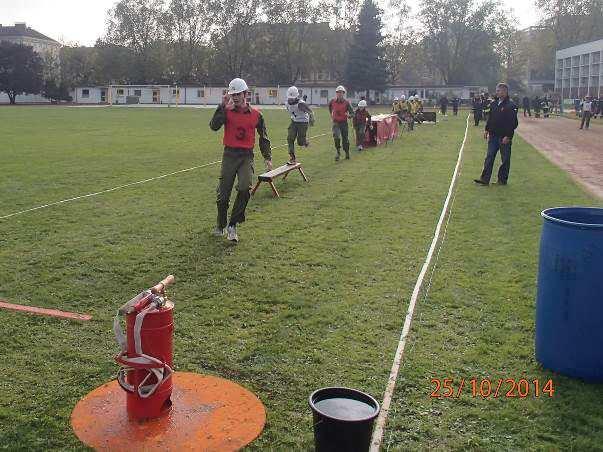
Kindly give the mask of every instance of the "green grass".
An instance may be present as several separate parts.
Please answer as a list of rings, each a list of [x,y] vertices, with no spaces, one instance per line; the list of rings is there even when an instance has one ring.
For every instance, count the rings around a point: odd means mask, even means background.
[[[84,324],[2,311],[0,422],[0,446],[10,450],[82,448],[71,430],[68,419],[75,403],[92,389],[113,378],[117,367],[111,360],[117,349],[110,327],[116,307],[171,272],[178,280],[171,293],[176,304],[175,362],[177,370],[214,374],[234,380],[255,392],[267,406],[268,420],[264,434],[249,448],[282,450],[312,448],[312,430],[307,398],[312,390],[327,385],[353,386],[382,398],[411,291],[430,242],[463,136],[464,119],[450,117],[436,126],[421,126],[394,144],[352,156],[352,161],[334,162],[330,136],[314,139],[310,149],[299,151],[311,183],[305,184],[296,174],[278,185],[282,198],[276,201],[263,186],[250,203],[247,222],[238,229],[241,241],[237,247],[209,236],[215,220],[215,192],[218,165],[0,221],[0,297],[13,302],[90,313],[94,320]],[[394,448],[595,448],[602,444],[601,387],[554,376],[557,389],[554,399],[496,400],[430,400],[431,377],[551,378],[533,360],[533,319],[540,209],[556,205],[597,203],[523,141],[516,139],[509,187],[474,188],[470,180],[479,173],[484,154],[481,132],[472,127],[451,221],[428,297],[419,303],[384,442]],[[21,107],[0,109],[0,156],[2,167],[0,215],[220,159],[222,136],[207,129],[211,111],[186,109],[90,109]],[[284,111],[266,110],[265,115],[273,145],[284,144],[288,119]],[[327,113],[321,109],[311,135],[329,132]],[[286,149],[274,150],[275,164],[286,161]],[[257,151],[256,168],[263,166]]]

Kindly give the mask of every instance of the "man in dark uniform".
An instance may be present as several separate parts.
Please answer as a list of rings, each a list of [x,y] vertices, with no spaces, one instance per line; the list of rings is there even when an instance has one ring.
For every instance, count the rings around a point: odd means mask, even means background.
[[[440,99],[439,103],[440,105],[441,114],[444,116],[448,115],[447,114],[447,109],[449,101],[446,95],[443,95]]]
[[[482,110],[483,106],[482,99],[478,96],[476,95],[473,100],[472,102],[472,106],[475,126],[479,126],[479,123],[482,118]]]
[[[458,111],[460,102],[460,99],[459,98],[455,96],[452,100],[452,103],[453,115],[456,116],[458,115]]]
[[[499,83],[496,88],[496,98],[490,105],[491,110],[485,128],[484,138],[488,140],[488,148],[481,177],[478,179],[474,179],[475,183],[485,186],[489,185],[495,159],[498,152],[500,150],[502,162],[498,172],[498,185],[506,185],[509,176],[512,140],[514,132],[518,125],[518,121],[517,117],[518,107],[509,99],[508,92],[508,86],[504,83]]]
[[[530,100],[528,96],[524,96],[522,102],[523,111],[523,115],[524,117],[528,116],[531,117],[530,102]],[[527,116],[526,114],[527,112]]]
[[[535,96],[532,103],[536,118],[540,118],[540,114],[542,106],[541,100],[540,100],[539,96]]]
[[[219,181],[217,189],[217,225],[213,232],[215,236],[223,236],[225,227],[229,241],[238,242],[236,225],[245,221],[245,210],[249,200],[254,169],[253,162],[254,158],[253,149],[255,145],[255,133],[259,134],[259,146],[268,170],[272,170],[271,149],[263,117],[260,112],[249,105],[246,100],[248,88],[244,80],[235,77],[229,84],[228,93],[223,97],[223,101],[217,108],[210,122],[210,128],[216,132],[224,125],[224,150]],[[237,194],[228,223],[227,216],[230,197],[236,176],[238,180]]]
[[[482,119],[483,119],[487,121],[490,113],[490,105],[492,101],[489,94],[485,92],[482,96]]]

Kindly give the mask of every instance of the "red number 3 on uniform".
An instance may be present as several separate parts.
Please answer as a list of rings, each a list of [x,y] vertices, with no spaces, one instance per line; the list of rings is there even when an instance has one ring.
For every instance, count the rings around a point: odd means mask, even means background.
[[[237,130],[237,132],[235,136],[237,140],[242,141],[245,139],[246,135],[246,129],[242,127],[238,127]]]

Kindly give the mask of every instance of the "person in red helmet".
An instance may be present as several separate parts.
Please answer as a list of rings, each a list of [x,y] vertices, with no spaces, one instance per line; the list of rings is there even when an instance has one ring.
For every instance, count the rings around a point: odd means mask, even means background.
[[[259,136],[259,147],[265,161],[268,170],[272,170],[271,146],[267,134],[265,123],[262,114],[247,103],[246,96],[249,88],[243,79],[235,78],[230,83],[222,102],[217,108],[209,124],[211,129],[217,131],[224,125],[224,150],[219,181],[217,189],[217,225],[213,232],[215,236],[223,236],[226,228],[227,239],[234,242],[238,242],[236,225],[245,221],[245,210],[250,198],[250,193],[254,171],[254,158],[253,149],[255,145],[256,132]],[[238,178],[237,189],[237,195],[228,221],[227,217],[230,197],[235,179]]]

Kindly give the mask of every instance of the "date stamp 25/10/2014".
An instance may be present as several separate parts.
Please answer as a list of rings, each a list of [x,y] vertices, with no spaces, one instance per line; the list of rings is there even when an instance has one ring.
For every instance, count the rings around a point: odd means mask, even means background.
[[[461,378],[457,379],[449,378],[432,378],[431,382],[434,388],[430,395],[430,398],[459,398],[463,395],[482,398],[517,398],[522,399],[530,397],[553,397],[555,392],[555,386],[552,379],[545,380],[535,379],[530,380],[525,378],[518,379],[510,378],[488,379],[490,378],[477,378]]]

